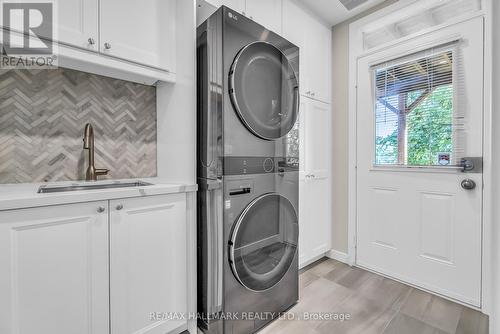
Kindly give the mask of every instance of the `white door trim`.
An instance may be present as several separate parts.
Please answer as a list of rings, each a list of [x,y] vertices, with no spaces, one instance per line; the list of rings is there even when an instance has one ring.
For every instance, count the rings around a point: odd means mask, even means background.
[[[483,173],[484,184],[483,193],[483,232],[482,287],[482,312],[491,315],[492,305],[492,260],[491,247],[492,243],[490,239],[492,227],[492,151],[492,76],[492,29],[491,16],[492,0],[482,0],[482,11],[458,17],[438,26],[423,30],[417,33],[377,47],[367,52],[363,50],[363,30],[368,24],[382,23],[388,15],[413,7],[417,10],[419,0],[401,0],[396,3],[361,19],[351,24],[349,28],[349,82],[348,149],[348,173],[348,264],[356,265],[357,224],[357,87],[358,59],[371,53],[380,51],[389,47],[417,37],[429,34],[458,23],[480,16],[484,18],[485,28],[484,90],[484,115],[483,134],[484,138],[483,151],[484,166]],[[489,332],[496,332],[493,328]],[[492,319],[491,324],[496,323]]]

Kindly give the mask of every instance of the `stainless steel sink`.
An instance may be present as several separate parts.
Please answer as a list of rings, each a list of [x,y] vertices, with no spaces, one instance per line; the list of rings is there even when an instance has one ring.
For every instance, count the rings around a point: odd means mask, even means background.
[[[67,192],[74,191],[97,190],[107,189],[124,188],[140,187],[147,186],[151,186],[152,184],[147,182],[139,181],[135,181],[133,182],[118,182],[114,183],[92,184],[81,184],[65,186],[42,186],[38,189],[38,193],[48,193]]]

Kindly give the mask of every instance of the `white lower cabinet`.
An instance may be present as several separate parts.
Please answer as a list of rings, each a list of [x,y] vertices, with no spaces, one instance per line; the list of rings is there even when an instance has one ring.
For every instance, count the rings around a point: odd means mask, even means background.
[[[60,333],[85,334],[98,334],[107,333],[109,329],[108,274],[108,228],[107,201],[88,203],[7,211],[0,212],[0,333],[33,334],[56,334]]]
[[[186,314],[187,308],[186,205],[185,194],[170,195],[110,201],[110,286],[111,334],[145,333],[149,334],[164,334],[184,326],[188,321],[179,317],[181,313]],[[155,317],[151,317],[151,313],[160,313]]]
[[[187,267],[187,234],[186,193],[125,199],[5,211],[0,211],[0,333],[33,334],[122,334],[135,333],[154,334],[179,333],[187,328],[187,320],[181,316],[187,313],[188,286]]]

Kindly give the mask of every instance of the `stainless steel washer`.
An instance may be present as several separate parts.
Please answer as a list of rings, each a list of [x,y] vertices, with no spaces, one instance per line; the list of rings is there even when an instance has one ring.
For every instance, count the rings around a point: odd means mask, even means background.
[[[223,6],[197,29],[198,117],[198,142],[198,298],[199,326],[205,333],[243,334],[254,333],[298,301],[298,186],[299,174],[297,141],[298,137],[299,81],[299,49],[288,41],[236,12]]]

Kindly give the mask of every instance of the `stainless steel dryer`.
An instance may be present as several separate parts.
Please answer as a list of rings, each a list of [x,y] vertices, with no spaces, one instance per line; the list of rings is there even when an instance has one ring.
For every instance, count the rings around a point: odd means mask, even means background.
[[[297,253],[298,233],[298,132],[297,123],[299,103],[298,73],[299,49],[281,37],[227,7],[222,7],[197,29],[198,96],[198,310],[200,315],[199,328],[208,333],[243,334],[255,332],[274,319],[269,314],[276,316],[296,303],[298,299],[298,257]]]

